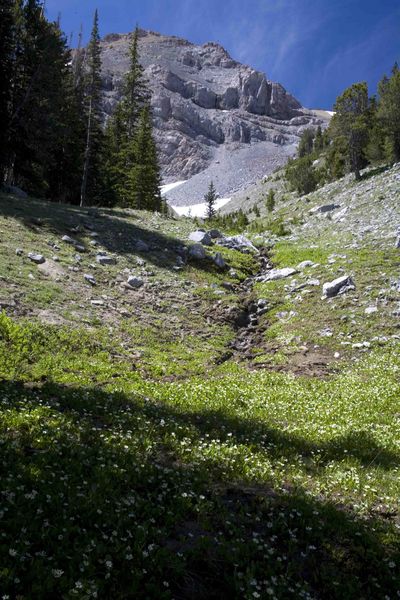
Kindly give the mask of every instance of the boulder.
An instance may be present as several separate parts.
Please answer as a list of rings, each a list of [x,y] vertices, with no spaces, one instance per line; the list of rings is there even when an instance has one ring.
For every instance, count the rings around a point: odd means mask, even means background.
[[[286,268],[278,269],[273,269],[269,271],[266,275],[261,277],[262,278],[258,278],[258,280],[266,282],[271,281],[282,279],[289,277],[297,273],[298,272],[295,268],[291,268],[287,267]]]
[[[127,281],[127,285],[133,289],[138,289],[144,285],[144,281],[140,278],[135,276],[130,276]]]
[[[212,242],[210,234],[206,232],[199,230],[192,232],[189,236],[189,240],[194,241],[192,242],[200,243],[207,246],[212,244]]]
[[[345,275],[330,282],[325,283],[323,286],[323,295],[328,298],[333,297],[339,294],[342,294],[350,290],[355,290],[355,286],[354,282],[350,276]]]
[[[234,236],[223,238],[223,239],[220,243],[220,245],[243,252],[245,250],[250,250],[258,252],[257,248],[253,245],[251,241],[247,239],[244,235],[238,235]]]
[[[216,239],[221,238],[223,237],[220,231],[216,229],[212,229],[207,232],[212,239]]]
[[[196,260],[202,260],[206,258],[206,253],[203,246],[200,244],[195,244],[191,246],[190,246],[188,251],[189,257],[190,257]]]
[[[44,256],[40,254],[30,253],[29,252],[28,257],[32,262],[33,262],[37,264],[42,264],[46,261],[45,260]]]
[[[62,238],[62,241],[68,244],[76,246],[79,243],[68,235],[64,235]]]

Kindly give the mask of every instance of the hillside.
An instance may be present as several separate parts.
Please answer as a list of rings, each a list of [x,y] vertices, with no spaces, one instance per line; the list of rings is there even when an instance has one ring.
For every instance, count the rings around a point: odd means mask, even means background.
[[[194,205],[203,198],[211,178],[216,181],[220,195],[227,197],[284,164],[289,156],[293,155],[301,133],[307,127],[327,124],[330,116],[322,111],[314,112],[306,109],[278,83],[270,81],[264,74],[234,60],[223,47],[216,43],[209,43],[199,46],[181,38],[140,30],[139,48],[140,57],[152,94],[155,135],[160,153],[160,163],[165,183],[192,180],[167,194],[172,205]],[[112,114],[121,95],[123,79],[129,67],[129,34],[110,34],[101,41],[103,91],[103,107],[105,119]]]
[[[287,236],[277,236],[271,229],[271,217],[261,215],[240,238],[213,231],[207,246],[188,240],[199,225],[188,219],[174,219],[139,211],[78,208],[0,194],[0,302],[1,410],[0,417],[1,554],[0,591],[8,598],[82,598],[219,599],[223,598],[394,599],[399,588],[399,526],[400,390],[399,381],[400,255],[395,243],[400,217],[399,164],[390,169],[364,173],[361,183],[345,178],[302,198],[286,193],[278,175],[259,186],[262,209],[262,186],[281,186],[273,219],[283,223]],[[337,296],[326,284],[341,277],[347,280]]]

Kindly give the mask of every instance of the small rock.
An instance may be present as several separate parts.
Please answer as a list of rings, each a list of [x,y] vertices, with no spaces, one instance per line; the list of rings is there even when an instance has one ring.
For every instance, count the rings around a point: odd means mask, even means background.
[[[84,274],[84,278],[87,282],[93,286],[95,286],[96,285],[96,281],[93,275],[89,274]]]
[[[22,256],[23,254],[23,250],[21,248],[17,248],[15,251],[15,254],[18,256]]]
[[[45,260],[44,256],[40,254],[30,253],[29,252],[28,257],[32,262],[33,262],[37,264],[42,264],[46,261]]]
[[[105,304],[103,300],[91,300],[91,305],[96,306],[104,306],[104,304]]]
[[[317,206],[311,209],[310,209],[309,213],[311,214],[322,213],[320,214],[325,213],[333,211],[341,207],[339,206],[341,205],[333,204],[326,204],[328,205],[323,205]]]
[[[69,236],[68,235],[64,235],[61,240],[68,244],[72,245],[76,245],[78,242]]]
[[[143,286],[144,282],[142,279],[135,276],[130,276],[127,281],[127,285],[133,289],[138,289]]]
[[[314,262],[310,260],[306,260],[298,264],[296,268],[298,270],[303,270],[304,268],[313,267],[315,263],[312,263]]]
[[[259,281],[264,281],[264,282],[282,279],[293,275],[297,273],[297,269],[287,267],[287,268],[278,269],[274,269],[270,270],[268,274],[259,278],[256,279]]]
[[[334,354],[334,358],[336,359],[340,358],[340,354],[339,352],[335,352]]]
[[[212,239],[217,239],[223,237],[220,231],[216,229],[212,229],[207,232]]]
[[[308,279],[306,282],[307,285],[314,286],[319,286],[320,284],[320,280],[318,279]]]
[[[400,236],[398,237],[397,238],[395,244],[395,248],[400,249]]]
[[[96,256],[96,260],[99,264],[104,265],[112,265],[116,264],[116,259],[113,257],[104,254],[100,254],[100,253]]]
[[[355,290],[355,285],[351,277],[347,275],[345,275],[336,279],[331,282],[328,282],[323,285],[323,296],[328,298],[333,297],[339,294],[342,294],[350,290]]]
[[[217,252],[214,257],[213,260],[216,266],[222,269],[224,269],[226,266],[225,260],[223,258],[221,253],[219,252]]]
[[[199,230],[192,232],[189,236],[189,240],[206,245],[208,246],[212,244],[212,240],[210,234],[206,232]]]
[[[375,306],[370,306],[365,309],[365,314],[369,315],[377,312],[378,310],[379,309]]]
[[[202,260],[206,258],[206,253],[203,246],[200,244],[195,244],[191,246],[190,245],[188,253],[191,258],[198,260]]]

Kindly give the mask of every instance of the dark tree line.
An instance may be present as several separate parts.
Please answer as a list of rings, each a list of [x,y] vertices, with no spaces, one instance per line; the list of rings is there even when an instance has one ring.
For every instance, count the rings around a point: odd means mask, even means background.
[[[400,70],[395,63],[390,77],[384,76],[378,86],[378,96],[369,97],[367,84],[365,82],[353,84],[338,97],[334,106],[335,113],[326,131],[306,129],[301,136],[298,151],[298,158],[289,162],[286,171],[287,178],[294,189],[303,194],[313,191],[319,183],[324,183],[341,177],[349,172],[354,173],[355,179],[360,179],[362,169],[369,164],[378,164],[382,162],[392,163],[400,161]]]
[[[130,48],[130,69],[126,77],[121,100],[105,128],[102,109],[101,72],[101,52],[98,14],[96,10],[89,45],[83,49],[80,42],[77,50],[72,52],[58,23],[49,22],[46,18],[42,0],[0,0],[0,183],[19,186],[31,194],[57,201],[85,205],[95,204],[120,205],[149,210],[160,210],[162,206],[160,191],[160,175],[156,148],[152,132],[151,95],[138,55],[138,29],[132,34]]]

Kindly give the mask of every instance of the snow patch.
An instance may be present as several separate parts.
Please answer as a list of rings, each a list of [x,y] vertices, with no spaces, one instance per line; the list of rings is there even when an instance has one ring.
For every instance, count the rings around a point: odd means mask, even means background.
[[[180,216],[184,216],[204,218],[206,215],[207,206],[206,203],[197,204],[185,206],[175,206],[171,205],[171,208]],[[217,210],[226,204],[231,201],[232,198],[218,198],[215,203],[215,209]]]
[[[180,181],[173,183],[168,184],[161,186],[161,195],[164,196],[170,191],[186,183],[186,180],[182,181]]]

